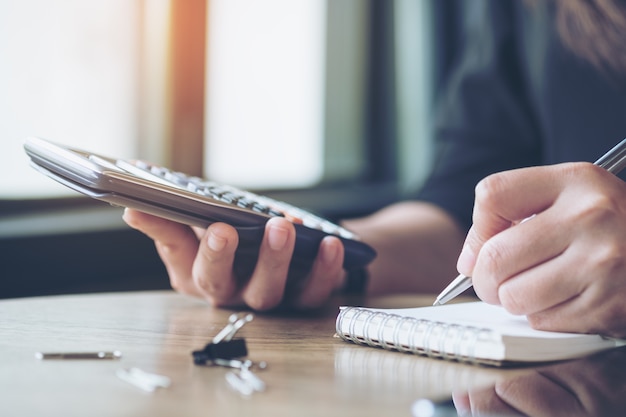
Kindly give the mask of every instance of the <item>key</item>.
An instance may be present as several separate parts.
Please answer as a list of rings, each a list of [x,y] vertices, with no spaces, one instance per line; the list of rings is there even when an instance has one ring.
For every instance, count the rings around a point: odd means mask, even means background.
[[[197,350],[192,352],[195,364],[200,365],[206,365],[218,359],[232,359],[247,356],[248,353],[245,339],[241,338],[233,338],[237,332],[247,323],[253,320],[254,316],[250,313],[246,314],[241,313],[239,314],[232,314],[229,318],[228,324],[201,350]]]

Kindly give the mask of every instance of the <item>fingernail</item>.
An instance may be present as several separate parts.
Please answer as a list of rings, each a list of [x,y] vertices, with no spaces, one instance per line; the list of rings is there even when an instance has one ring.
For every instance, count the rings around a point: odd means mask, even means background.
[[[287,241],[288,235],[288,230],[274,225],[270,225],[268,229],[268,242],[272,250],[277,251],[282,250],[285,246]]]
[[[126,222],[129,215],[129,210],[128,208],[124,208],[122,216],[122,219]]]
[[[470,246],[466,244],[463,248],[461,253],[459,256],[457,263],[457,271],[467,276],[471,276],[476,262],[476,256]]]
[[[469,399],[465,397],[469,394],[463,393],[458,393],[454,392],[452,396],[452,400],[457,413],[459,417],[471,416],[471,408],[468,403]]]
[[[337,247],[333,243],[331,239],[327,237],[322,241],[322,244],[320,248],[321,252],[322,261],[326,264],[332,264],[337,257],[339,252]]]
[[[221,251],[226,246],[227,242],[228,241],[224,238],[215,234],[216,233],[210,233],[209,236],[208,241],[208,245],[211,250],[217,252]]]

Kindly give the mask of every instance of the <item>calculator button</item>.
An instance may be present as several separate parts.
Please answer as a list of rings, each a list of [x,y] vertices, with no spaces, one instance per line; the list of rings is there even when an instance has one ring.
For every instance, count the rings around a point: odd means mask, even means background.
[[[209,187],[205,187],[201,189],[204,191],[202,192],[206,195],[209,195],[216,199],[221,199],[222,194],[224,194],[225,193],[215,188]]]
[[[251,208],[253,211],[265,214],[270,214],[270,211],[269,207],[262,205],[258,203],[254,203]]]
[[[189,182],[188,177],[184,174],[177,172],[176,172],[169,171],[164,174],[164,178],[169,181],[177,185],[184,187],[186,187]]]
[[[270,208],[268,212],[268,213],[270,216],[281,217],[285,217],[283,213],[282,212],[275,209]]]
[[[156,166],[152,166],[151,168],[150,166],[150,172],[153,174],[162,178],[164,178],[165,174],[168,170],[165,168],[160,167]]]
[[[226,203],[233,204],[237,204],[237,202],[239,198],[239,196],[230,192],[226,192],[222,194],[221,194],[219,198],[222,201]]]
[[[103,167],[114,170],[119,172],[120,168],[111,162],[105,159],[100,157],[97,155],[90,155],[88,159],[93,162]]]
[[[137,168],[144,170],[148,170],[150,169],[150,165],[146,162],[142,160],[134,160],[136,161],[132,161],[134,166]],[[118,163],[125,162],[123,161],[118,161]]]
[[[355,239],[355,235],[337,224],[304,210],[281,201],[277,201],[268,197],[262,196],[227,185],[215,183],[196,176],[189,176],[183,173],[170,170],[164,167],[153,165],[141,160],[119,160],[115,162],[118,167],[147,179],[153,180],[167,185],[179,187],[188,191],[259,213],[265,214],[274,217],[283,217],[295,224],[301,224],[307,227],[349,239]],[[93,162],[101,162],[97,160]]]
[[[244,197],[243,197],[237,200],[237,206],[244,208],[249,208],[253,206],[254,204],[254,202]]]
[[[289,213],[285,213],[284,216],[285,218],[295,224],[303,224],[303,220],[301,218],[297,217],[294,216]]]
[[[125,171],[136,176],[145,180],[151,181],[168,186],[172,186],[171,182],[167,181],[160,176],[153,173],[152,168],[153,166],[145,162],[136,160],[116,160],[116,166]]]

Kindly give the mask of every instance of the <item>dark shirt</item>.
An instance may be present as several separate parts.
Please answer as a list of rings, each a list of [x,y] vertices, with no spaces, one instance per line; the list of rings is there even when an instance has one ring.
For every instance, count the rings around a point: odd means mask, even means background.
[[[445,209],[466,228],[470,228],[475,186],[480,180],[491,173],[515,168],[573,161],[594,161],[626,136],[626,76],[600,70],[564,46],[557,32],[552,1],[538,1],[534,7],[520,0],[502,0],[484,1],[472,0],[463,22],[464,43],[462,54],[437,105],[434,132],[438,150],[433,172],[418,195],[419,199],[431,202]]]

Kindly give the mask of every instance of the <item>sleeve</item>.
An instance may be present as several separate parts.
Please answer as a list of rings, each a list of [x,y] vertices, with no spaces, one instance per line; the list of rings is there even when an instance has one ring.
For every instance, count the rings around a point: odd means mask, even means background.
[[[467,230],[471,225],[475,186],[481,179],[494,172],[538,164],[540,160],[539,137],[530,104],[521,63],[522,57],[518,31],[523,29],[523,20],[516,17],[515,2],[499,0],[489,1],[471,1],[465,11],[462,30],[465,40],[459,59],[449,78],[435,107],[434,132],[436,155],[432,172],[417,195],[418,199],[438,205],[449,213]]]

